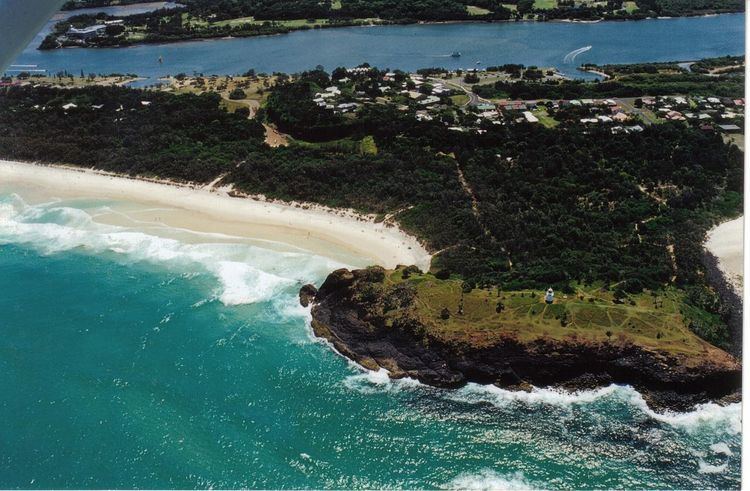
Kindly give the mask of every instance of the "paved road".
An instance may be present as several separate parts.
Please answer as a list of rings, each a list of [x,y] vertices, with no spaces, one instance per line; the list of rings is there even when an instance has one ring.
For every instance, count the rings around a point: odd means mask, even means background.
[[[491,101],[484,99],[480,97],[476,94],[468,87],[460,83],[453,82],[435,78],[430,78],[429,80],[436,83],[441,83],[449,86],[456,89],[461,90],[469,97],[469,101],[467,101],[463,106],[475,106],[480,104],[491,103]]]

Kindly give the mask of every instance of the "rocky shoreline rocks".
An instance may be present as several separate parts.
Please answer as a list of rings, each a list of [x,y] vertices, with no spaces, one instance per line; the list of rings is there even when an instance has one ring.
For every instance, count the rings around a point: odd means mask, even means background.
[[[732,402],[738,400],[741,383],[741,365],[733,356],[713,347],[699,363],[685,363],[675,355],[631,344],[578,342],[553,340],[542,337],[526,342],[509,337],[487,345],[482,343],[448,342],[433,335],[417,316],[409,314],[411,298],[407,295],[400,300],[399,315],[394,318],[381,315],[372,306],[383,301],[371,286],[383,281],[386,272],[378,267],[351,271],[343,269],[332,272],[319,289],[307,284],[299,293],[302,306],[312,305],[312,327],[316,336],[325,338],[343,355],[370,370],[386,369],[392,378],[410,377],[435,387],[458,388],[469,382],[494,385],[513,390],[529,390],[533,387],[557,387],[572,391],[593,389],[615,383],[631,385],[642,394],[651,408],[684,411],[707,401]]]

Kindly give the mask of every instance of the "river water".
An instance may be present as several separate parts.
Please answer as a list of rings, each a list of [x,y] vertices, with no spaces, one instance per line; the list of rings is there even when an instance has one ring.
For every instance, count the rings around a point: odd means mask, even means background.
[[[136,46],[123,49],[72,49],[49,51],[37,51],[38,39],[24,51],[16,63],[20,65],[35,65],[37,69],[53,73],[64,70],[74,73],[134,73],[153,80],[159,76],[182,73],[237,74],[252,68],[259,72],[295,72],[321,65],[330,70],[338,66],[355,66],[364,62],[383,68],[411,70],[428,67],[469,68],[508,63],[557,67],[565,74],[577,77],[592,77],[575,69],[582,63],[623,63],[653,61],[684,61],[716,56],[744,54],[744,13],[719,16],[648,20],[632,22],[567,23],[563,22],[469,23],[426,25],[357,27],[294,32],[288,35]],[[566,56],[588,46],[592,48],[575,56]],[[449,55],[458,50],[464,56],[455,59]]]
[[[0,185],[0,392],[1,488],[324,488],[663,488],[740,488],[740,406],[703,405],[686,414],[654,414],[632,388],[615,386],[576,395],[540,389],[526,395],[472,385],[456,391],[439,390],[408,381],[390,382],[383,373],[364,373],[310,335],[309,312],[297,305],[296,292],[305,281],[319,284],[338,263],[303,251],[290,252],[213,236],[198,243],[178,240],[185,230],[173,231],[169,240],[143,229],[100,225],[95,217],[113,210],[135,210],[138,205],[98,200],[52,199],[29,201],[23,190]],[[285,36],[95,50],[25,51],[17,63],[49,71],[132,72],[149,77],[181,72],[236,73],[249,69],[291,72],[323,64],[327,69],[367,62],[383,67],[410,69],[428,66],[460,67],[511,62],[560,67],[573,73],[576,64],[676,60],[742,53],[744,14],[711,17],[588,24],[553,23],[463,24],[351,28],[293,33]],[[562,63],[566,55],[590,44],[569,64]],[[457,61],[447,55],[456,49],[465,55]]]

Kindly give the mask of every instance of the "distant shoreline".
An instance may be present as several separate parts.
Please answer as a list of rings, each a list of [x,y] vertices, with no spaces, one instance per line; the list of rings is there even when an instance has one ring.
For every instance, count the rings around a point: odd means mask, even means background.
[[[531,19],[489,19],[485,20],[477,19],[436,20],[432,21],[424,20],[417,20],[411,21],[379,19],[375,22],[365,23],[337,23],[325,25],[292,28],[285,32],[268,33],[243,36],[231,35],[208,37],[198,37],[170,40],[161,39],[152,41],[142,40],[135,42],[106,46],[65,46],[54,48],[45,48],[37,47],[38,50],[47,51],[54,51],[60,49],[120,49],[132,47],[151,45],[164,45],[203,41],[211,41],[263,37],[271,37],[287,35],[297,32],[331,29],[406,26],[424,25],[475,24],[537,23],[590,24],[596,24],[606,22],[633,22],[653,20],[670,20],[695,17],[710,17],[726,15],[746,14],[745,10],[744,11],[726,12],[702,14],[698,13],[679,16],[666,16],[648,17],[636,19],[597,19],[593,20],[560,18],[547,20]]]
[[[90,169],[58,165],[46,165],[0,160],[0,180],[4,183],[27,185],[48,189],[52,196],[95,197],[139,203],[157,204],[171,208],[172,226],[203,232],[215,232],[255,239],[267,239],[304,248],[320,256],[329,257],[332,249],[344,250],[356,256],[390,268],[400,264],[413,264],[427,270],[432,256],[415,238],[403,231],[395,224],[375,221],[373,216],[362,215],[350,210],[338,210],[306,203],[282,203],[234,192],[228,187],[203,186],[163,180],[132,177]]]

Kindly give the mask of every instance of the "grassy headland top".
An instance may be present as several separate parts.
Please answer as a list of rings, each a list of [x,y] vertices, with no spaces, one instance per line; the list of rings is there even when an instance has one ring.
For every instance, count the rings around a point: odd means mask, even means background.
[[[319,70],[288,76],[261,77],[249,71],[244,77],[175,77],[168,86],[155,91],[96,85],[97,77],[86,80],[65,75],[41,84],[37,78],[5,81],[11,86],[0,91],[0,157],[86,166],[127,174],[233,186],[235,193],[353,208],[399,224],[424,242],[435,254],[433,271],[459,278],[470,287],[499,287],[507,291],[553,287],[566,293],[595,286],[638,296],[644,290],[680,293],[669,297],[697,309],[685,317],[690,328],[718,346],[727,344],[726,309],[706,281],[702,244],[707,229],[723,218],[741,213],[743,154],[721,131],[725,116],[742,125],[739,111],[724,104],[745,104],[742,99],[681,95],[601,100],[507,101],[477,100],[474,92],[455,73],[428,71],[422,74],[390,73],[366,66],[327,73]],[[497,67],[519,87],[548,87],[567,83],[534,67]],[[690,73],[705,85],[742,76]],[[667,119],[658,104],[694,118]],[[73,81],[84,87],[61,89],[53,86]],[[658,73],[647,90],[659,91]],[[525,74],[543,72],[543,80]]]

